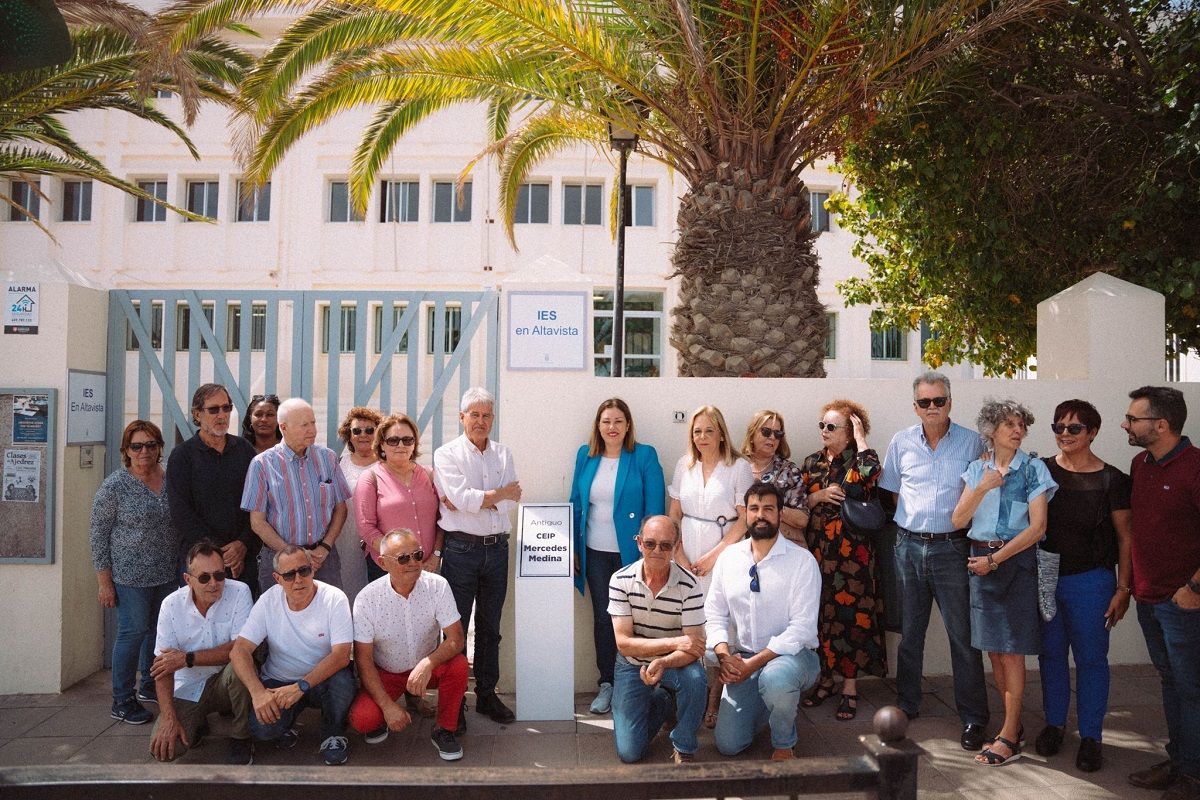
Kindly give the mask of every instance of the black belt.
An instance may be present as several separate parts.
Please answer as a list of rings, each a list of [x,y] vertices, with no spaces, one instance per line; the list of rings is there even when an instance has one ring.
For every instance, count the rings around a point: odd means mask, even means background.
[[[444,531],[445,538],[459,541],[468,542],[478,546],[491,546],[497,544],[506,544],[509,538],[509,534],[505,533],[483,536],[457,531]]]
[[[968,531],[967,529],[960,529],[945,533],[917,532],[898,527],[900,533],[924,541],[945,541],[966,538]]]

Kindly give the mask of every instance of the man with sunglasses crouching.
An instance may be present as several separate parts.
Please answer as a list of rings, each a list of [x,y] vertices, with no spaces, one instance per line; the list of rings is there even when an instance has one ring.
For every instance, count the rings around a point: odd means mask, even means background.
[[[227,764],[252,764],[253,758],[249,729],[250,695],[229,664],[234,635],[246,622],[252,608],[251,591],[245,584],[234,580],[224,564],[221,549],[206,539],[191,546],[186,558],[185,585],[164,598],[158,618],[155,658],[151,668],[160,709],[151,737],[150,750],[158,761],[173,761],[198,743],[210,711],[232,716],[232,731]]]
[[[705,605],[706,635],[719,662],[719,680],[724,686],[714,736],[718,751],[725,755],[736,755],[750,746],[758,729],[769,725],[773,749],[772,760],[792,760],[797,739],[796,720],[801,695],[815,684],[819,674],[817,623],[821,591],[821,573],[812,554],[778,534],[782,496],[776,485],[757,482],[746,491],[745,501],[749,538],[726,548],[717,560]]]
[[[273,575],[276,583],[257,600],[231,651],[230,659],[236,672],[249,691],[252,702],[249,726],[252,736],[258,741],[274,741],[281,750],[295,746],[300,733],[292,726],[302,709],[311,706],[321,709],[320,752],[328,766],[346,763],[348,745],[345,733],[348,711],[355,694],[354,675],[349,667],[353,629],[349,604],[343,590],[314,579],[312,551],[290,544],[273,555]],[[265,641],[268,645],[268,656],[259,675],[254,662],[254,650]]]
[[[455,736],[462,724],[461,707],[468,681],[468,661],[461,651],[465,640],[461,618],[448,582],[440,575],[422,568],[425,553],[415,532],[397,528],[380,539],[381,562],[387,574],[369,583],[357,596],[354,607],[355,655],[362,686],[350,710],[350,723],[355,730],[366,735],[367,744],[381,743],[393,731],[402,732],[412,721],[409,712],[396,700],[405,693],[420,698],[428,687],[438,689],[437,720],[430,737],[442,760],[453,761],[462,758],[463,751]]]

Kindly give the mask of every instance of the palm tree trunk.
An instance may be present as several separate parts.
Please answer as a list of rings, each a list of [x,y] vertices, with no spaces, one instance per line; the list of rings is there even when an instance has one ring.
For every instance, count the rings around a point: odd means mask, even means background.
[[[700,181],[683,197],[678,217],[679,238],[673,256],[674,275],[681,276],[679,304],[672,312],[671,344],[678,352],[680,376],[825,377],[823,364],[827,330],[825,309],[816,296],[819,268],[810,230],[809,191],[798,179],[785,186],[773,186],[765,179],[753,181],[745,171],[722,164],[709,181]]]

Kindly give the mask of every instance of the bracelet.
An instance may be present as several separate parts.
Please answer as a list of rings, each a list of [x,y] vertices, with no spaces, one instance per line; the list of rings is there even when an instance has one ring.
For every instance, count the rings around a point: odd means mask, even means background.
[[[1200,595],[1200,582],[1193,578],[1194,579],[1189,579],[1186,585],[1193,593]]]
[[[1131,593],[1131,587],[1126,585],[1122,585],[1118,584],[1116,587],[1116,591],[1124,593]]]
[[[331,547],[326,541],[322,539],[314,543],[313,547],[323,547],[327,552],[331,552]]]
[[[994,572],[998,570],[999,566],[994,560],[992,553],[987,553],[987,561],[990,571]]]

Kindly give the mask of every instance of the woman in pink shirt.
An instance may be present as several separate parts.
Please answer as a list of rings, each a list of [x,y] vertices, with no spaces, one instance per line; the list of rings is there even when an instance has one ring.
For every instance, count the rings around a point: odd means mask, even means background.
[[[355,511],[359,534],[370,560],[367,565],[369,581],[386,574],[380,565],[379,543],[385,534],[395,529],[406,528],[416,533],[421,543],[424,569],[436,571],[440,568],[443,533],[437,525],[438,497],[429,470],[416,462],[419,452],[419,434],[415,424],[407,415],[397,413],[386,417],[376,428],[373,447],[379,461],[364,472],[358,481],[354,495]]]

